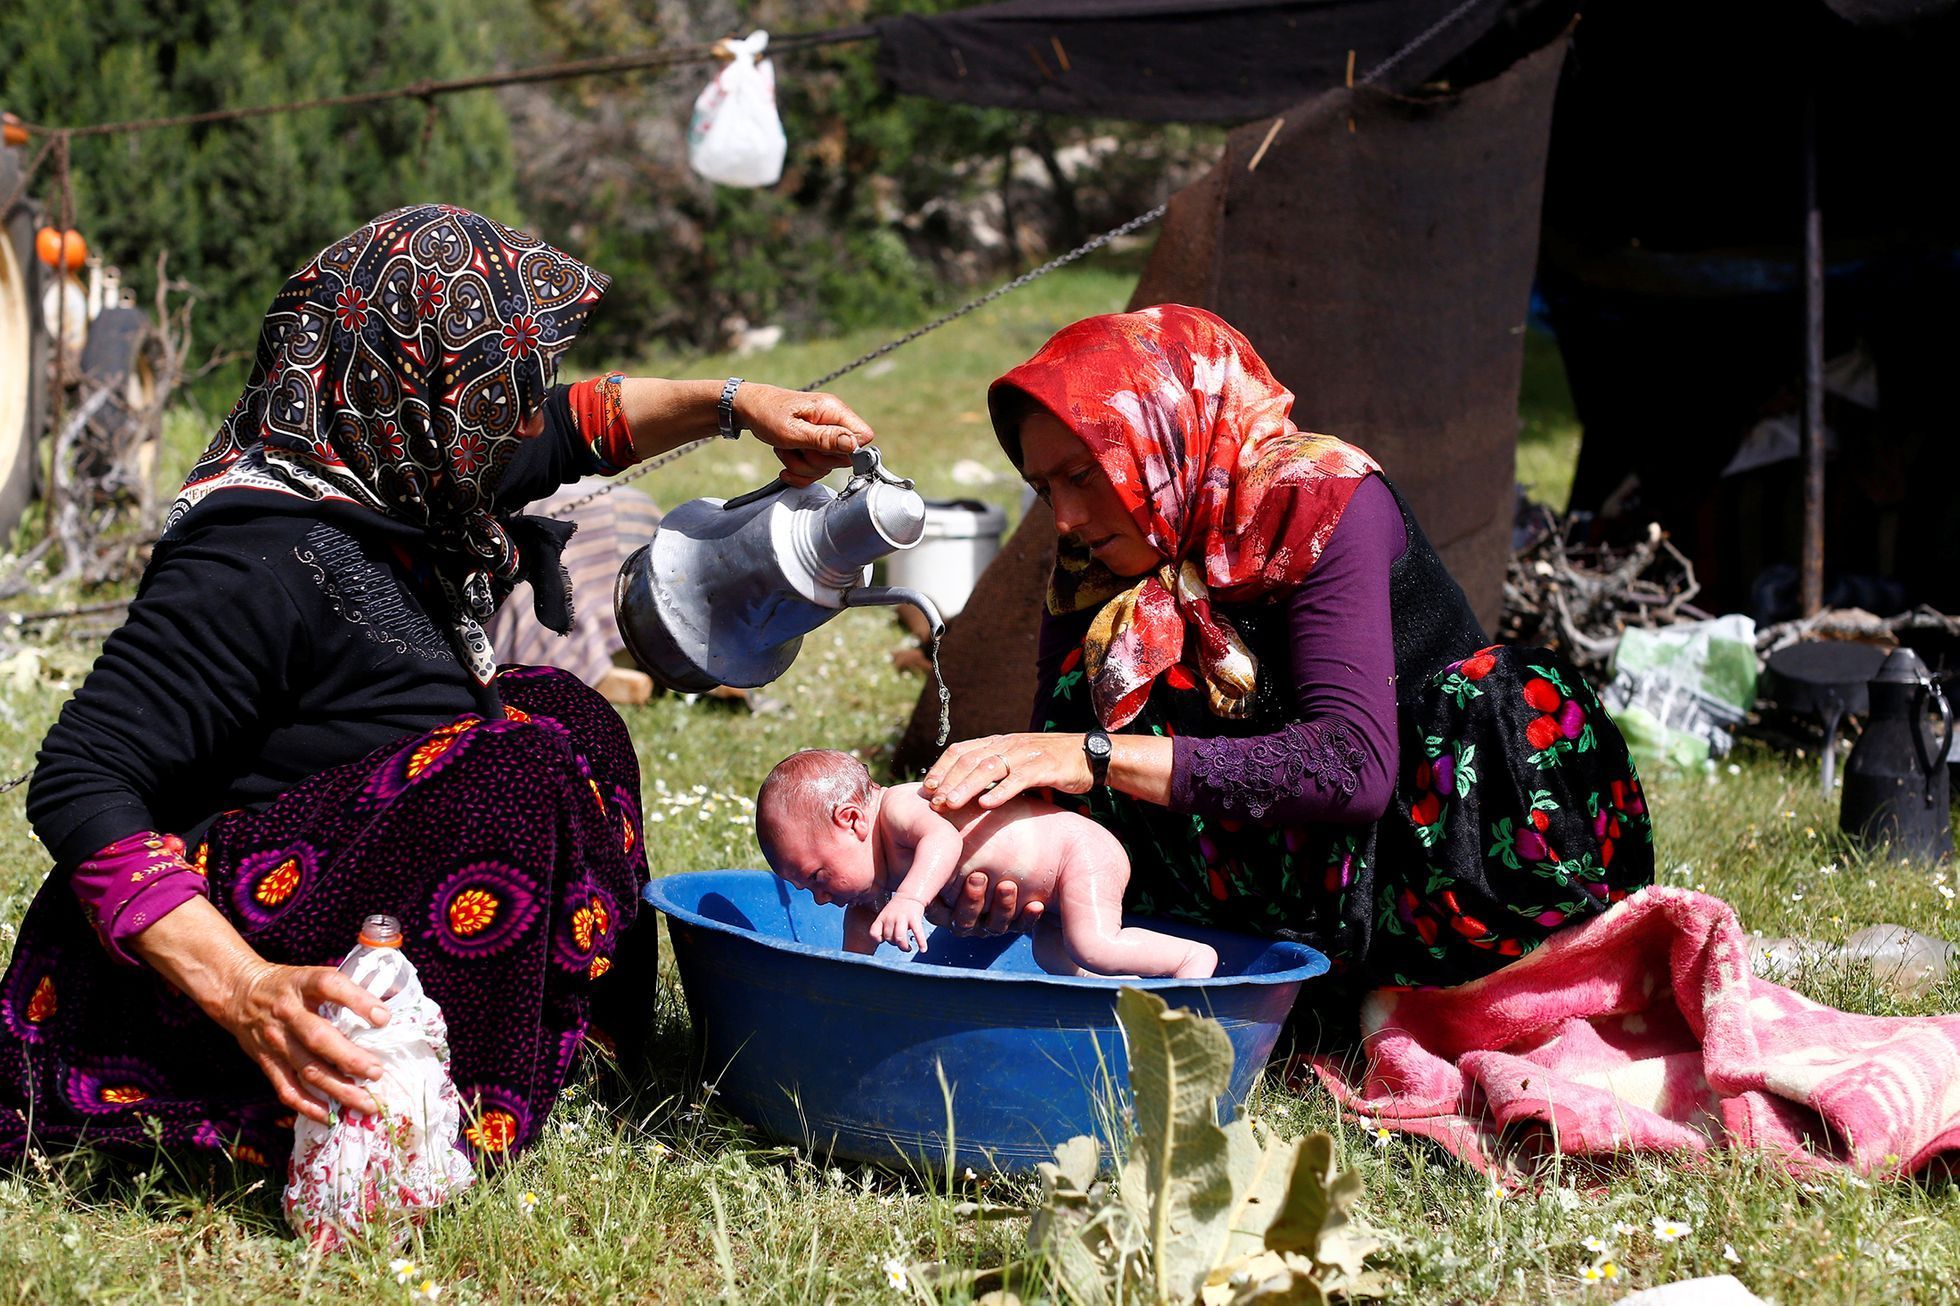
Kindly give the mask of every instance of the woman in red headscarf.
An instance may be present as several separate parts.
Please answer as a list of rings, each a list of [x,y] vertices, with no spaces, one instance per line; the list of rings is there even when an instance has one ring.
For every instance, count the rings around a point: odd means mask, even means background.
[[[1467,603],[1378,465],[1356,446],[1293,425],[1292,400],[1242,335],[1204,310],[1171,305],[1077,322],[992,386],[989,405],[1002,446],[1054,512],[1061,539],[1042,628],[1032,732],[955,744],[923,782],[940,807],[995,806],[1029,787],[1076,795],[1124,840],[1133,860],[1130,909],[1304,941],[1325,951],[1352,980],[1433,985],[1472,979],[1522,955],[1562,924],[1592,915],[1652,878],[1652,838],[1641,789],[1622,738],[1580,675],[1554,653],[1488,644]]]

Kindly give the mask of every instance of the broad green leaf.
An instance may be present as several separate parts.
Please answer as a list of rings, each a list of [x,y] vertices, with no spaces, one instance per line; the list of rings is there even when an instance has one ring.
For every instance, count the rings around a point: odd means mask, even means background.
[[[1160,996],[1126,987],[1118,994],[1117,1015],[1125,1034],[1138,1135],[1121,1183],[1122,1202],[1147,1234],[1151,1291],[1158,1302],[1189,1303],[1196,1297],[1227,1236],[1233,1203],[1230,1143],[1216,1119],[1216,1100],[1228,1086],[1234,1056],[1222,1025],[1187,1010],[1169,1008]]]
[[[1087,1193],[1096,1179],[1100,1156],[1100,1148],[1096,1139],[1089,1136],[1076,1136],[1056,1148],[1055,1168],[1060,1178],[1065,1178],[1076,1190]]]

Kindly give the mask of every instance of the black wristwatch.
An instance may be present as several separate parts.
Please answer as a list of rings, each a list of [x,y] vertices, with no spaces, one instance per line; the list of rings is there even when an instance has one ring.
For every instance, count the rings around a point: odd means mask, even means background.
[[[1087,732],[1085,736],[1084,751],[1088,761],[1094,785],[1102,786],[1107,784],[1107,776],[1113,749],[1110,735],[1098,727]]]

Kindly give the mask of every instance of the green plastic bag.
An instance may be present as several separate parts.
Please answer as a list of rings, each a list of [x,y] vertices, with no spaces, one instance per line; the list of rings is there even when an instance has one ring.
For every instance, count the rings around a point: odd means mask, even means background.
[[[1666,764],[1690,769],[1727,753],[1733,741],[1732,728],[1746,718],[1756,699],[1758,669],[1753,621],[1745,615],[1732,614],[1714,619],[1657,628],[1630,628],[1622,634],[1613,659],[1614,676],[1603,697],[1639,765],[1648,771]]]

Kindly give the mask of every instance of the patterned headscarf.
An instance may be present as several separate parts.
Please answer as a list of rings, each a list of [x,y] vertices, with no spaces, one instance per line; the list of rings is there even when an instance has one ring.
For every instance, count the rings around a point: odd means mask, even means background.
[[[1256,683],[1258,665],[1236,630],[1211,603],[1249,601],[1295,588],[1310,572],[1361,479],[1381,469],[1367,454],[1335,438],[1299,431],[1288,417],[1295,397],[1277,382],[1245,337],[1210,312],[1178,304],[1090,318],[1062,329],[1029,361],[1000,377],[988,398],[998,439],[1019,464],[1019,420],[1033,404],[1048,410],[1086,445],[1164,565],[1141,579],[1117,577],[1082,548],[1065,541],[1059,548],[1047,603],[1056,615],[1101,606],[1089,632],[1085,669],[1098,718],[1112,730],[1136,718],[1155,679],[1181,659],[1188,628],[1194,631],[1211,710],[1222,717],[1244,714]]]
[[[300,500],[414,535],[440,586],[464,662],[482,685],[494,678],[494,662],[481,624],[518,579],[535,581],[542,617],[562,632],[570,618],[558,553],[571,532],[568,524],[493,513],[497,485],[522,439],[517,428],[543,401],[563,354],[609,285],[606,276],[528,234],[452,205],[418,205],[384,214],[322,251],[290,278],[267,312],[247,386],[187,479],[167,518],[166,534],[210,496],[235,492]]]

